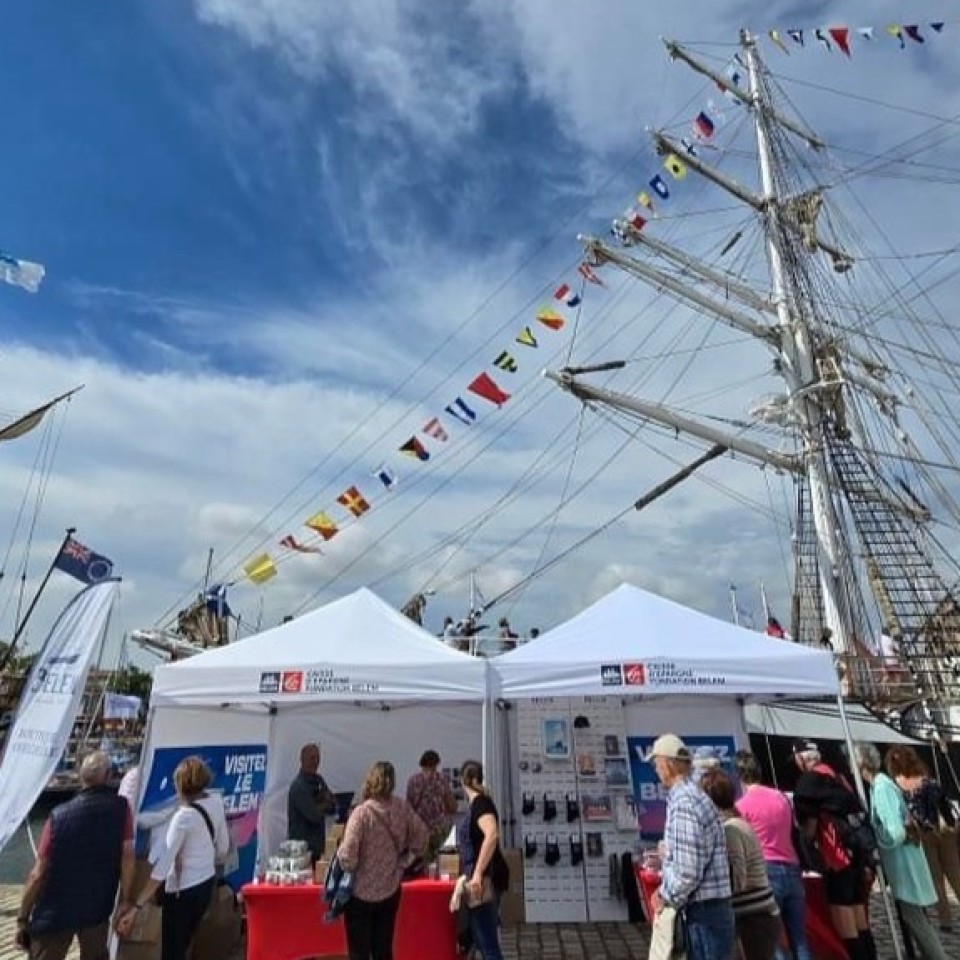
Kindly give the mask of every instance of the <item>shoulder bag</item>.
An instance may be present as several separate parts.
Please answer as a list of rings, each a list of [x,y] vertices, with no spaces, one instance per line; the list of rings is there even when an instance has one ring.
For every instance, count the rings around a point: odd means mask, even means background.
[[[649,956],[649,960],[682,960],[686,955],[686,925],[684,911],[665,904],[653,919]]]
[[[214,848],[214,858],[217,881],[217,885],[222,885],[226,882],[223,876],[223,865],[217,862],[216,842],[215,829],[211,819],[207,811],[197,802],[191,802],[190,807],[200,814],[207,828],[212,843]]]
[[[327,907],[324,919],[327,923],[333,922],[340,917],[352,896],[353,877],[351,872],[344,869],[338,853],[334,853],[323,882],[322,898]]]

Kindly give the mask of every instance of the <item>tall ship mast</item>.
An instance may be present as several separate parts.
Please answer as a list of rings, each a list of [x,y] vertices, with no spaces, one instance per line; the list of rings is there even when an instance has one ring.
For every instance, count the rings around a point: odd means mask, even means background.
[[[651,134],[659,155],[739,204],[755,224],[764,275],[746,277],[644,231],[644,218],[627,215],[614,221],[612,243],[593,236],[580,237],[590,268],[613,267],[692,309],[704,321],[719,321],[759,344],[783,390],[753,407],[750,420],[732,424],[594,385],[585,377],[618,364],[563,369],[545,374],[591,408],[609,410],[686,435],[751,464],[789,476],[793,490],[791,636],[799,642],[833,647],[847,693],[904,732],[943,743],[960,739],[960,612],[956,598],[960,568],[941,543],[937,522],[957,523],[960,512],[942,472],[957,472],[956,437],[931,414],[931,405],[897,367],[884,339],[871,333],[891,311],[909,311],[908,301],[891,283],[880,301],[858,299],[858,256],[839,239],[844,223],[823,180],[827,145],[795,117],[764,63],[755,38],[744,31],[735,74],[722,73],[673,42],[665,43],[670,55],[716,84],[747,118],[757,155],[754,186],[707,161],[708,153],[659,130]],[[924,457],[911,435],[921,429],[938,451],[938,462]],[[957,383],[945,357],[928,357],[951,386]],[[739,231],[720,255],[740,239]]]

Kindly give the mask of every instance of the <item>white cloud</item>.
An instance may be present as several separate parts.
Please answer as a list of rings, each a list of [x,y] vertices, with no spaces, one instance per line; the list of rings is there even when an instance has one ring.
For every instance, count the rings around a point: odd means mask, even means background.
[[[454,144],[457,136],[472,129],[477,121],[479,107],[484,98],[503,89],[505,79],[484,40],[490,41],[481,18],[472,18],[469,4],[457,13],[437,7],[428,8],[394,0],[366,0],[345,4],[315,3],[310,0],[250,0],[239,4],[229,0],[197,0],[197,14],[203,22],[232,29],[255,47],[273,49],[290,69],[310,81],[339,72],[351,81],[357,96],[369,109],[358,113],[357,122],[377,116],[376,127],[366,132],[383,134],[383,123],[398,122],[438,144]],[[463,26],[470,26],[474,36],[463,37]],[[477,57],[477,47],[483,47],[484,58]]]
[[[204,372],[137,373],[79,355],[68,359],[17,346],[7,349],[2,361],[9,409],[25,409],[38,400],[38,384],[59,388],[66,376],[89,383],[70,408],[49,482],[32,555],[30,587],[34,587],[66,524],[78,526],[78,538],[115,560],[126,581],[117,629],[150,626],[160,614],[188,600],[203,575],[208,547],[215,548],[215,579],[227,576],[265,540],[269,546],[285,531],[308,535],[299,526],[309,504],[330,507],[341,483],[366,481],[378,455],[389,452],[381,443],[349,470],[343,468],[377,431],[350,440],[358,415],[352,390],[305,380],[283,383]],[[263,589],[236,587],[234,603],[249,621],[259,617],[259,596],[263,598],[263,623],[274,622],[315,594],[321,602],[362,583],[373,583],[397,604],[429,581],[442,588],[431,608],[431,618],[466,603],[466,575],[477,566],[488,598],[518,583],[538,557],[542,538],[539,534],[505,546],[555,507],[560,491],[557,471],[535,473],[511,507],[493,517],[481,533],[464,532],[453,549],[440,543],[493,504],[543,452],[543,425],[549,422],[551,433],[576,411],[569,399],[554,392],[537,416],[511,424],[526,402],[521,391],[514,407],[488,416],[465,439],[493,445],[473,463],[453,446],[438,459],[434,472],[394,460],[402,475],[398,493],[375,500],[376,510],[325,546],[322,558],[298,557],[282,562],[280,575]],[[670,469],[636,451],[600,479],[556,528],[548,556]],[[544,583],[531,587],[521,606],[524,618],[546,626],[575,611],[583,596],[573,592],[556,601],[556,584],[569,578],[586,583],[592,565],[621,549],[631,552],[629,524],[574,557]],[[31,460],[43,435],[38,431],[8,448],[1,500],[12,507],[26,485]],[[264,514],[296,477],[307,476],[321,453],[334,452],[328,467],[313,476],[280,510],[265,519]],[[30,634],[34,643],[71,585],[60,575]],[[611,437],[598,431],[587,443],[577,471],[588,472],[610,446]],[[684,524],[691,523],[715,498],[709,493],[684,511]],[[530,389],[548,389],[534,378]]]
[[[469,259],[420,227],[376,237],[380,204],[400,187],[406,168],[386,162],[381,179],[367,178],[333,203],[343,231],[377,254],[348,294],[315,293],[315,309],[282,302],[255,309],[77,286],[76,301],[92,311],[117,306],[145,320],[132,334],[149,346],[153,366],[140,374],[110,361],[95,340],[75,339],[57,356],[13,344],[0,359],[7,409],[26,409],[46,394],[84,380],[89,387],[74,403],[46,498],[31,570],[32,586],[66,523],[77,523],[81,539],[115,559],[127,578],[118,626],[146,626],[196,588],[211,545],[226,577],[258,546],[298,527],[310,506],[329,506],[346,483],[366,481],[371,470],[491,358],[560,270],[555,248],[522,272],[475,321],[459,324],[526,256],[521,242],[505,239],[496,255]],[[452,38],[416,17],[410,4],[321,3],[308,0],[196,0],[202,20],[234,31],[253,47],[273,51],[303,87],[346,73],[359,95],[344,122],[371,123],[362,135],[377,135],[382,118],[443,151],[455,151],[458,136],[473,132],[480,102],[523,78],[576,142],[586,175],[606,152],[638,143],[642,124],[680,113],[699,82],[665,60],[654,33],[691,34],[707,6],[662,8],[624,2],[601,13],[581,3],[473,2],[468,11],[482,27],[471,55],[459,60]],[[401,486],[393,497],[324,548],[324,556],[287,558],[278,577],[260,591],[238,585],[233,602],[247,618],[272,623],[313,596],[322,601],[367,582],[398,604],[426,584],[440,587],[429,616],[463,612],[469,572],[476,567],[488,599],[518,584],[542,555],[547,559],[612,516],[675,468],[641,443],[613,458],[623,435],[588,413],[569,480],[567,474],[579,428],[574,400],[533,379],[502,412],[488,411],[480,424],[424,467],[400,460]],[[552,626],[625,579],[724,616],[731,579],[748,595],[763,576],[778,609],[786,610],[780,553],[787,536],[759,513],[694,480],[640,515],[629,515],[504,606],[523,625]],[[609,289],[592,292],[569,356],[574,360],[629,358],[637,361],[614,382],[655,399],[723,394],[697,404],[717,416],[738,416],[771,383],[741,382],[770,363],[758,350],[735,344],[695,354],[704,320],[648,296],[608,271]],[[871,92],[883,67],[874,57],[860,74],[813,51],[776,68],[844,76],[855,91]],[[27,478],[39,435],[12,447],[0,483],[3,504],[12,511]],[[726,460],[706,472],[764,506],[767,480],[746,464]],[[939,80],[906,69],[900,100],[931,100]],[[850,123],[849,103],[825,96],[811,112],[835,130]],[[898,224],[898,242],[939,245],[920,232],[951,229],[946,214],[925,228],[913,221]],[[478,530],[471,526],[543,455],[513,502]],[[594,206],[608,212],[647,170],[642,166],[623,175]],[[216,362],[219,351],[245,360],[246,377],[228,375]],[[327,155],[332,139],[307,132],[328,172],[340,167]],[[683,462],[695,453],[657,434],[655,445]],[[562,492],[582,486],[584,493],[553,521]],[[263,515],[301,476],[308,479],[272,515]],[[449,333],[452,340],[407,384],[408,377]],[[896,206],[893,189],[869,192],[868,201]],[[547,350],[524,359],[523,375],[549,361]],[[692,214],[706,192],[691,188],[683,209]],[[689,226],[680,218],[661,224],[663,237]],[[58,577],[50,604],[65,596],[69,586]],[[238,173],[255,161],[235,156]],[[693,241],[716,246],[716,234]],[[710,30],[726,38],[729,23]],[[711,343],[731,336],[720,328]]]

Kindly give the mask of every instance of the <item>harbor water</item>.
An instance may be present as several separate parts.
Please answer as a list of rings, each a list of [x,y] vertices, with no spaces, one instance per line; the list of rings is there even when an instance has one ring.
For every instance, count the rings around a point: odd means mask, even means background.
[[[34,862],[33,848],[31,842],[31,833],[34,843],[38,843],[43,825],[49,814],[58,801],[43,799],[32,810],[27,822],[20,827],[0,854],[0,886],[20,884],[24,882]]]

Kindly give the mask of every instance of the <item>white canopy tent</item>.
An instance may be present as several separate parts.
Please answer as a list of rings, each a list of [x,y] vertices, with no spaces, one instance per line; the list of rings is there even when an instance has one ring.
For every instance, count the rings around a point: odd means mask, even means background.
[[[486,664],[451,649],[364,587],[356,592],[273,629],[188,659],[162,666],[155,671],[151,702],[152,706],[181,705],[261,704],[268,700],[284,706],[318,700],[387,703],[410,701],[482,701],[486,694]]]
[[[498,697],[504,701],[559,697],[617,697],[635,716],[644,710],[644,700],[668,707],[665,712],[679,718],[691,711],[693,697],[736,710],[743,725],[743,705],[802,698],[829,698],[834,701],[849,750],[854,745],[833,657],[827,652],[767,636],[708,616],[625,583],[576,616],[521,647],[494,659],[491,664]],[[860,794],[865,801],[864,788],[857,770],[853,770]],[[885,897],[889,923],[894,924],[890,901]]]
[[[525,645],[492,661],[498,696],[507,700],[543,696],[656,696],[689,694],[727,697],[766,702],[781,698],[837,697],[840,691],[836,669],[829,653],[757,633],[698,612],[625,583],[576,616]]]
[[[488,697],[488,662],[451,649],[368,590],[362,589],[276,628],[183,661],[158,667],[154,676],[145,770],[157,752],[204,746],[259,745],[266,746],[266,781],[259,822],[261,849],[273,850],[286,833],[286,790],[297,769],[300,746],[319,741],[323,754],[321,772],[334,791],[358,791],[364,772],[375,759],[388,759],[396,766],[399,792],[425,749],[437,749],[447,766],[483,753]]]

